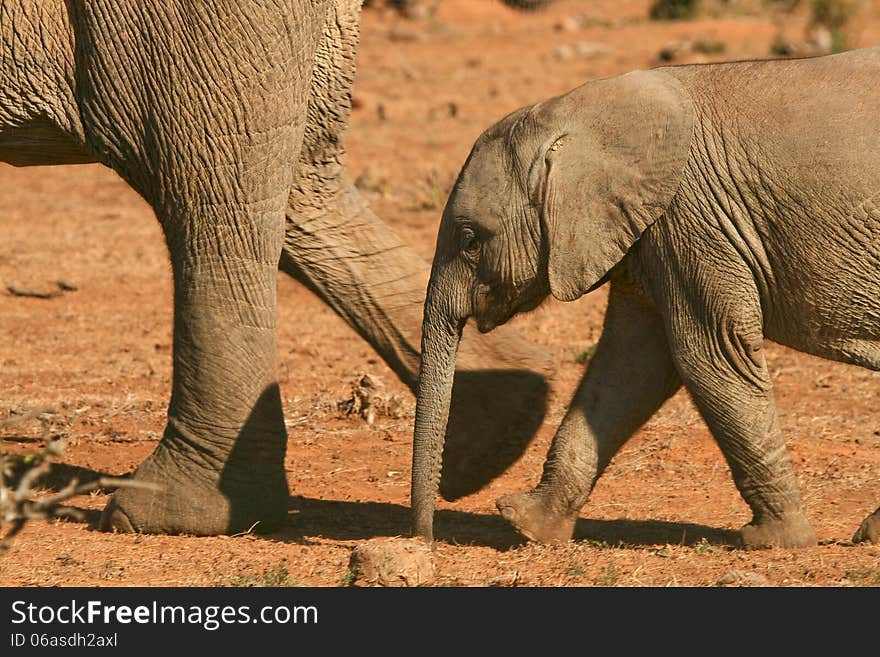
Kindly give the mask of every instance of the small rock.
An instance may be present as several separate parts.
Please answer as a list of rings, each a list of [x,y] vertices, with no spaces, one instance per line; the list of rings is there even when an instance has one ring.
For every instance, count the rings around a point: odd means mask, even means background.
[[[589,59],[605,55],[610,52],[610,48],[604,44],[596,42],[590,42],[582,41],[575,44],[574,49],[577,56],[582,59]]]
[[[487,582],[487,586],[492,587],[514,587],[524,585],[526,585],[526,582],[519,571],[514,571],[513,573],[509,573],[491,579]]]
[[[679,60],[693,53],[693,41],[689,39],[680,40],[668,43],[662,47],[658,54],[659,61],[664,62],[671,62]]]
[[[421,539],[391,538],[374,540],[357,546],[353,551],[350,560],[349,567],[354,576],[354,585],[361,586],[410,587],[431,585],[435,578],[435,569],[431,547]]]
[[[601,43],[581,41],[572,45],[564,44],[557,46],[553,51],[553,55],[558,59],[563,61],[574,59],[590,59],[608,54],[610,51],[609,47]]]
[[[831,31],[825,26],[818,25],[813,27],[808,36],[808,42],[812,44],[817,53],[826,54],[833,52],[834,40]]]
[[[758,587],[770,585],[769,580],[764,576],[758,573],[740,570],[730,570],[723,574],[716,583],[717,586],[739,586],[743,587],[754,586]]]
[[[440,3],[440,0],[399,0],[394,4],[400,14],[406,18],[412,20],[425,20],[434,16]]]
[[[457,118],[459,111],[459,105],[454,101],[448,101],[440,105],[436,106],[428,110],[428,120],[435,120],[449,118]]]
[[[558,46],[554,49],[553,53],[556,58],[563,61],[572,59],[574,56],[574,50],[571,46],[563,44],[563,45]]]
[[[831,34],[821,27],[810,32],[806,39],[793,39],[780,32],[775,36],[771,45],[771,54],[780,57],[811,57],[830,54],[833,46]]]
[[[567,16],[559,20],[554,26],[555,31],[567,32],[577,32],[581,27],[581,21],[579,17],[571,16]]]

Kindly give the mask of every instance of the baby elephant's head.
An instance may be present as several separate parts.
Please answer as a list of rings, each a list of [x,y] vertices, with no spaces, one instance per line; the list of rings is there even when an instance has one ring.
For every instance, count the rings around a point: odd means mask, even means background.
[[[598,285],[646,229],[665,211],[676,191],[687,160],[693,125],[693,105],[677,79],[662,71],[638,72],[615,78],[591,82],[564,95],[514,112],[485,132],[475,144],[455,184],[443,214],[425,306],[413,467],[414,533],[429,538],[458,342],[465,320],[473,315],[481,332],[493,329],[519,312],[531,310],[550,294],[561,300],[574,300]]]
[[[481,331],[486,331],[539,304],[549,293],[561,300],[573,300],[596,286],[654,220],[664,212],[676,190],[687,156],[693,124],[691,105],[676,79],[662,72],[637,72],[621,77],[589,83],[565,95],[518,110],[487,130],[476,142],[448,200],[439,233],[433,275],[446,281],[435,286],[434,294],[455,294],[458,316],[474,316]]]

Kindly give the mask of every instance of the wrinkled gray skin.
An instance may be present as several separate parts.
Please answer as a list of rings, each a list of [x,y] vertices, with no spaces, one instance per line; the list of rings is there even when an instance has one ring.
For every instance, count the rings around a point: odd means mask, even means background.
[[[603,333],[594,356],[553,441],[540,483],[533,491],[505,496],[496,502],[503,516],[527,537],[541,541],[567,540],[596,480],[625,441],[684,384],[720,446],[754,519],[740,532],[746,548],[813,546],[817,538],[802,510],[796,479],[782,436],[763,350],[764,338],[833,360],[880,370],[880,90],[880,47],[817,59],[719,64],[658,69],[585,84],[565,95],[516,111],[479,137],[451,195],[442,219],[425,308],[422,364],[415,426],[412,500],[414,534],[431,540],[433,507],[458,334],[464,318],[472,315],[484,332],[533,307],[549,295],[568,302],[609,281],[611,286]],[[880,510],[867,518],[853,539],[880,542]]]
[[[364,337],[410,387],[416,383],[423,297],[429,267],[371,212],[346,176],[343,140],[348,122],[358,36],[359,0],[244,0],[212,2],[157,0],[151,2],[4,0],[0,4],[0,161],[23,165],[100,162],[114,169],[151,204],[164,230],[174,274],[174,376],[167,428],[155,452],[138,468],[133,478],[165,485],[161,493],[131,488],[118,490],[105,511],[102,525],[125,531],[212,534],[275,528],[287,515],[289,496],[283,465],[286,437],[275,367],[276,279],[278,266],[314,290]],[[505,468],[486,459],[502,441],[508,447],[507,465],[522,450],[543,417],[550,360],[511,331],[495,339],[473,338],[457,379],[462,386],[450,475],[443,490],[451,499],[479,488]],[[497,385],[507,388],[515,401],[499,405],[490,389]],[[478,454],[463,449],[471,440]]]

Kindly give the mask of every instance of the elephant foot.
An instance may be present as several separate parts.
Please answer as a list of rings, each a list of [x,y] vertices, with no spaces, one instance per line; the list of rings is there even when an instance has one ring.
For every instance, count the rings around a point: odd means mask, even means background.
[[[747,549],[764,549],[776,547],[789,548],[795,548],[808,547],[817,545],[817,537],[810,523],[801,512],[788,513],[784,518],[775,518],[758,521],[754,520],[741,529],[741,538],[743,546]]]
[[[507,327],[501,327],[488,334],[478,334],[468,325],[459,351],[449,420],[444,447],[440,493],[445,500],[453,501],[482,489],[522,456],[542,425],[548,405],[549,387],[548,381],[553,365],[552,358]]]
[[[103,511],[100,523],[101,530],[132,533],[210,535],[231,534],[250,530],[265,532],[277,528],[286,518],[290,495],[281,469],[280,477],[255,477],[248,481],[230,481],[222,472],[212,477],[204,472],[204,466],[186,468],[184,459],[160,443],[155,452],[138,467],[132,477],[133,481],[159,485],[159,489],[143,487],[120,487],[114,494]]]
[[[531,491],[503,496],[496,501],[496,505],[502,516],[528,539],[544,543],[555,543],[568,541],[572,538],[578,514],[560,515],[550,512],[537,493]]]
[[[854,543],[868,542],[874,544],[880,544],[880,508],[864,520],[854,535],[852,539]]]

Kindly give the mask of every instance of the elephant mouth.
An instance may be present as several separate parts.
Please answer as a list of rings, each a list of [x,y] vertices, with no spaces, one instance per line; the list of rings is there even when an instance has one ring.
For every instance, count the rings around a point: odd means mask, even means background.
[[[487,333],[491,331],[498,326],[502,324],[508,320],[499,321],[489,318],[478,318],[476,324],[478,329],[480,333]]]
[[[507,295],[501,296],[488,292],[478,295],[473,314],[478,330],[482,333],[486,333],[507,322],[518,311]]]
[[[478,330],[482,333],[486,333],[507,322],[514,316],[521,313],[526,313],[536,309],[549,297],[549,288],[535,281],[510,293],[499,295],[488,290],[482,293],[478,293],[474,307],[474,316]]]

